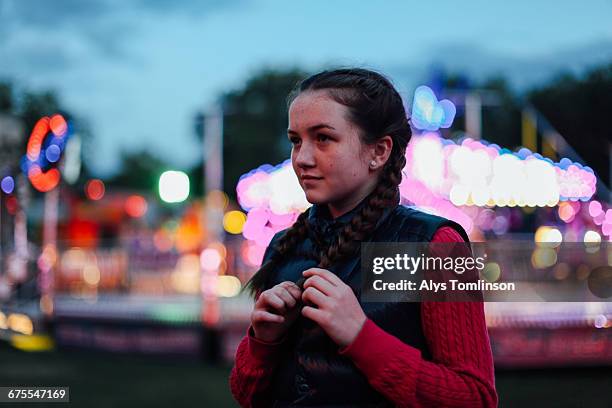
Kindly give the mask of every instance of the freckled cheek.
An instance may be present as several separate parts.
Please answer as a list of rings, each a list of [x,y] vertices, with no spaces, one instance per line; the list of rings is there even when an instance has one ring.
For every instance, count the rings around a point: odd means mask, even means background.
[[[334,160],[329,160],[325,159],[327,160],[320,160],[319,163],[319,167],[323,170],[327,172],[333,172],[336,164]]]

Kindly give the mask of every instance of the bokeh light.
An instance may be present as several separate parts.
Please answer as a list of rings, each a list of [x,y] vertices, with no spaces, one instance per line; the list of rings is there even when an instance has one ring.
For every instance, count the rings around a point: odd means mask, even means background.
[[[596,217],[603,213],[602,207],[601,203],[595,200],[594,200],[589,203],[589,213],[592,217]]]
[[[154,233],[153,239],[153,243],[156,249],[161,252],[167,252],[172,249],[174,244],[172,234],[166,228],[162,228]]]
[[[33,165],[28,172],[28,177],[33,187],[37,190],[41,192],[47,192],[52,190],[59,184],[60,180],[60,173],[58,169],[54,168],[44,173],[38,165]]]
[[[219,254],[222,260],[226,258],[227,256],[227,249],[225,245],[221,242],[217,241],[216,242],[212,242],[208,244],[208,248],[216,250]]]
[[[46,158],[49,162],[54,163],[58,161],[60,157],[61,152],[60,147],[54,144],[51,144],[45,151],[45,156]]]
[[[55,265],[57,261],[57,252],[56,248],[51,244],[46,245],[38,259],[37,264],[41,271],[47,271],[51,269]]]
[[[560,245],[563,239],[563,237],[559,229],[553,227],[547,226],[540,226],[536,231],[535,235],[534,240],[539,246],[552,247],[556,247]]]
[[[29,179],[34,188],[41,192],[47,192],[58,186],[60,179],[60,174],[58,169],[54,168],[49,169],[46,165],[59,161],[68,131],[68,126],[65,120],[61,115],[57,114],[50,118],[45,116],[38,120],[33,129],[28,140],[25,157],[22,163],[22,169]],[[41,159],[41,154],[46,137],[52,137],[51,142],[46,149]]]
[[[135,218],[139,218],[145,215],[147,211],[148,207],[147,202],[145,198],[139,195],[130,195],[126,200],[124,207],[125,211],[130,217]]]
[[[223,276],[219,276],[217,283],[217,295],[221,297],[233,297],[239,294],[242,286],[240,280],[234,276],[227,275]]]
[[[257,244],[251,241],[245,241],[241,248],[241,256],[243,261],[248,265],[253,266],[257,266],[261,265],[265,251],[266,247]]]
[[[572,205],[568,202],[563,202],[559,204],[558,213],[560,219],[567,223],[571,222],[574,218],[576,213]]]
[[[0,183],[0,187],[4,193],[9,194],[10,194],[14,191],[15,183],[13,177],[9,176],[5,176],[1,181]]]
[[[606,316],[602,314],[596,316],[593,323],[596,328],[605,328],[610,327],[610,321],[609,321],[607,316]]]
[[[417,129],[428,130],[437,130],[440,128],[449,128],[452,124],[456,113],[456,109],[453,103],[446,99],[439,101],[431,88],[424,86],[419,86],[415,90],[411,115],[413,124]]]
[[[100,271],[97,265],[92,263],[93,264],[88,264],[83,268],[82,272],[83,276],[83,280],[88,284],[92,286],[96,286],[99,284],[101,275],[100,276]]]
[[[196,251],[200,246],[204,237],[204,231],[197,214],[192,212],[186,214],[176,228],[174,245],[179,252],[187,252]]]
[[[57,136],[63,136],[66,132],[68,128],[67,122],[62,115],[56,114],[51,117],[49,121],[49,127],[53,134]]]
[[[188,176],[184,172],[178,171],[166,171],[159,177],[159,193],[160,197],[164,202],[171,203],[177,203],[185,201],[188,198],[190,190],[190,184]]]
[[[547,248],[538,248],[533,251],[531,259],[531,262],[534,268],[538,269],[542,269],[550,267],[554,265],[557,261],[557,252],[552,248]]]
[[[569,265],[566,263],[562,262],[562,263],[557,264],[553,269],[552,273],[554,278],[558,280],[563,280],[568,278],[571,273],[571,269]]]
[[[589,230],[584,233],[583,241],[586,243],[600,243],[601,241],[601,236],[598,232],[590,230]]]
[[[29,316],[19,313],[13,313],[8,316],[7,323],[8,328],[16,332],[28,335],[31,335],[33,332],[33,325],[32,321]]]
[[[223,218],[223,225],[225,230],[229,233],[234,234],[238,234],[242,233],[243,227],[246,221],[246,216],[243,212],[235,210],[236,211],[230,211],[225,214]]]
[[[46,315],[50,315],[53,313],[54,307],[54,303],[52,297],[46,294],[41,296],[39,303],[41,311]]]
[[[206,271],[216,271],[219,267],[222,260],[222,256],[216,248],[207,248],[202,251],[200,256],[200,260],[202,269]]]
[[[15,215],[19,207],[19,204],[15,196],[9,196],[6,201],[6,206],[7,210],[10,215]]]
[[[86,195],[90,200],[97,201],[103,198],[105,193],[105,186],[102,180],[97,179],[93,179],[88,181],[85,187],[85,191]]]
[[[196,294],[199,292],[200,284],[200,266],[199,257],[194,254],[187,254],[180,257],[170,277],[171,283],[174,289],[179,293]]]
[[[27,150],[26,156],[30,161],[35,162],[39,158],[42,146],[44,139],[49,131],[49,117],[43,117],[36,123],[30,135],[27,146]]]
[[[494,282],[500,279],[501,275],[501,269],[500,265],[496,262],[488,262],[480,273],[481,277],[485,279],[486,281],[490,282]]]
[[[428,132],[413,138],[407,149],[407,163],[403,185],[408,186],[403,189],[402,193],[418,204],[419,192],[411,192],[416,184],[420,183],[428,189],[428,193],[442,199],[449,200],[456,206],[524,206],[536,207],[553,206],[562,201],[590,200],[595,191],[595,177],[591,169],[565,158],[556,163],[524,148],[514,153],[482,140],[464,139],[459,143],[444,139],[434,132]]]

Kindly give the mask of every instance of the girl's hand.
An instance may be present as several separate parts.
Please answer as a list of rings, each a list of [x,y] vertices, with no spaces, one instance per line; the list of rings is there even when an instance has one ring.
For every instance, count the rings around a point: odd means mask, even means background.
[[[319,268],[312,268],[303,272],[303,276],[307,278],[304,284],[304,290],[302,294],[302,299],[306,305],[308,301],[317,307],[307,306],[302,307],[302,314],[320,325],[330,338],[342,348],[351,344],[361,329],[367,318],[351,288],[342,281],[338,276],[327,270]]]
[[[251,324],[256,338],[265,342],[276,342],[282,338],[289,328],[299,315],[299,305],[302,292],[298,286],[294,283],[289,281],[285,281],[261,293],[257,299],[251,317]]]

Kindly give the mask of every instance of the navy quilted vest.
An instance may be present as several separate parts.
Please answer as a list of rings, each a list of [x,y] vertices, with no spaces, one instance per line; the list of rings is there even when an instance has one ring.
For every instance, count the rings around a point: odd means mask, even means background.
[[[299,406],[334,407],[382,407],[393,405],[370,386],[366,378],[347,357],[338,355],[338,347],[315,322],[300,316],[290,330],[288,337],[289,347],[276,370],[269,392],[275,407]],[[300,243],[293,254],[280,262],[266,289],[287,280],[296,282],[301,276],[302,271],[318,265],[312,254],[327,246],[338,232],[364,204],[363,201],[358,207],[334,220],[324,206],[315,205],[309,209],[308,219],[311,232],[309,237]],[[449,226],[455,229],[468,241],[467,233],[457,223],[404,206],[399,206],[387,211],[380,219],[370,242],[429,242],[439,227]],[[377,302],[360,302],[365,314],[381,328],[407,344],[419,349],[426,360],[430,355],[422,329],[419,303]],[[359,256],[329,268],[353,289],[359,299],[361,277]],[[264,256],[264,263],[272,256],[274,245],[285,231],[281,231],[275,235]]]

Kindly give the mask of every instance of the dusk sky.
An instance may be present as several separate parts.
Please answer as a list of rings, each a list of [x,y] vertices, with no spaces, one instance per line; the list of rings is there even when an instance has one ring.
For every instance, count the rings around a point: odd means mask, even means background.
[[[103,176],[117,169],[119,151],[145,148],[181,169],[190,168],[201,156],[201,149],[193,134],[192,115],[224,92],[242,87],[246,78],[265,67],[299,67],[311,70],[332,65],[356,65],[379,69],[390,76],[408,97],[413,88],[427,78],[427,70],[434,62],[478,79],[502,73],[519,89],[539,84],[562,70],[578,72],[593,65],[612,61],[612,0],[601,0],[584,2],[516,0],[511,2],[473,1],[460,2],[441,0],[435,2],[279,1],[218,0],[200,1],[193,0],[121,1],[99,0],[0,0],[0,79],[9,79],[22,88],[56,90],[67,108],[77,116],[87,120],[94,135],[90,160],[92,168]]]

